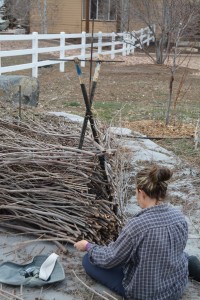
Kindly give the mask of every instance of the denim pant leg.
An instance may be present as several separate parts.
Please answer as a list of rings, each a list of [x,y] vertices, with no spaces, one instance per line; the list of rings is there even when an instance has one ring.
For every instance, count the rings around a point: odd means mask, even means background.
[[[87,252],[83,258],[82,263],[84,268],[86,272],[89,276],[116,293],[124,297],[125,297],[125,293],[124,289],[122,285],[122,281],[124,276],[122,268],[118,266],[110,269],[104,269],[94,265],[89,261],[89,257]]]

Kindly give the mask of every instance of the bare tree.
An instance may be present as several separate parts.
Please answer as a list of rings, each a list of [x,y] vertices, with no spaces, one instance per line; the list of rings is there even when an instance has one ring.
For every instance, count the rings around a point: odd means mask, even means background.
[[[29,31],[29,15],[32,3],[32,1],[30,0],[5,0],[4,3],[4,4],[6,8],[6,16],[10,21],[10,26],[13,27],[18,25],[19,26],[26,28],[27,31]]]
[[[176,71],[182,63],[179,46],[182,40],[187,40],[191,41],[192,37],[195,44],[195,36],[198,30],[199,20],[200,15],[199,11],[200,5],[199,1],[193,0],[130,0],[128,9],[129,17],[128,16],[129,24],[129,36],[133,39],[133,43],[137,43],[144,52],[157,64],[163,64],[166,60],[171,61],[168,65],[170,71],[169,90],[166,113],[166,126],[171,122],[171,115],[172,103],[175,110],[178,97],[180,96],[180,88],[182,88],[185,77],[181,79],[177,93],[174,93],[174,83]],[[149,48],[144,45],[135,31],[131,31],[131,25],[133,28],[137,22],[142,27],[148,27],[154,37],[155,53],[156,58],[150,53]]]
[[[171,52],[171,47],[177,43],[177,37],[179,41],[183,38],[190,38],[196,34],[197,30],[197,25],[199,17],[199,5],[197,1],[193,0],[129,0],[129,19],[134,20],[133,24],[138,21],[146,26],[150,29],[154,36],[155,43],[156,63],[159,64],[163,64],[168,57]],[[144,45],[140,45],[146,53],[148,50],[144,48]],[[137,36],[134,37],[137,39]],[[134,35],[134,31],[132,34]]]
[[[175,75],[178,68],[182,63],[185,58],[181,59],[180,55],[182,53],[181,52],[178,47],[181,39],[182,33],[187,26],[187,21],[184,28],[181,23],[180,25],[179,23],[176,33],[175,38],[172,57],[171,55],[172,62],[169,68],[170,72],[169,91],[169,95],[167,103],[166,118],[165,124],[167,125],[170,123],[171,113],[170,115],[172,104],[173,102],[174,114],[175,114],[176,105],[179,97],[180,95],[180,91],[183,86],[184,80],[186,79],[185,76],[185,72],[181,79],[177,93],[174,96],[174,102],[173,99],[173,86],[175,78]],[[187,56],[188,65],[189,61]]]

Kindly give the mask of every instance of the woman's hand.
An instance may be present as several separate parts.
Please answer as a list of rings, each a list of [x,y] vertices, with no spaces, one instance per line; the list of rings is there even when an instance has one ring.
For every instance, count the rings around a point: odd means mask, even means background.
[[[77,250],[82,251],[86,251],[86,246],[88,243],[88,241],[84,240],[82,240],[74,244],[74,246]]]

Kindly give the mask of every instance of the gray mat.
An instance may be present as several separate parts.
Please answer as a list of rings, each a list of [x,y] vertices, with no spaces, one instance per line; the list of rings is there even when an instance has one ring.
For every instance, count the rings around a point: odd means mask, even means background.
[[[18,286],[21,285],[32,287],[42,286],[44,285],[53,283],[61,281],[65,279],[65,275],[64,270],[62,266],[57,259],[53,272],[46,282],[38,277],[40,267],[41,267],[42,263],[46,260],[48,256],[46,255],[40,255],[33,258],[32,262],[28,263],[29,264],[22,265],[11,262],[5,262],[0,265],[0,282],[5,284]]]

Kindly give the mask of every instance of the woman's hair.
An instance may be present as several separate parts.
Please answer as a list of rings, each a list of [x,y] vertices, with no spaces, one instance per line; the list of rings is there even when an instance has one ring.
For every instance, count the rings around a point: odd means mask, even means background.
[[[167,185],[166,181],[170,179],[172,176],[172,171],[165,167],[160,167],[156,165],[152,167],[146,168],[137,173],[136,178],[136,188],[139,189],[143,190],[150,198],[156,198],[157,200],[161,200],[165,198],[167,189]]]

